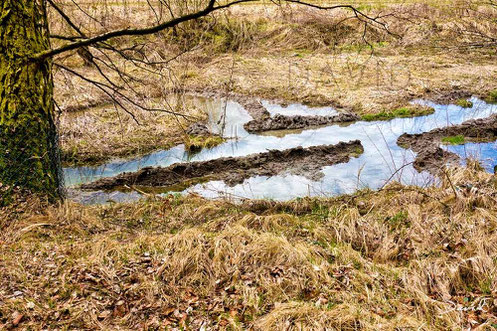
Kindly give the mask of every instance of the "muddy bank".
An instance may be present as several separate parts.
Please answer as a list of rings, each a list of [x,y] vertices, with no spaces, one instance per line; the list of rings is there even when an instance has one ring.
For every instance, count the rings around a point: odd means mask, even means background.
[[[324,116],[304,116],[300,115],[292,116],[286,116],[278,114],[272,117],[263,119],[258,119],[250,121],[244,125],[245,130],[251,133],[253,133],[274,130],[288,130],[301,129],[326,125],[329,125],[337,123],[343,123],[356,121],[360,119],[357,115],[349,113],[341,113],[336,115]]]
[[[245,130],[250,133],[259,133],[267,131],[284,130],[296,130],[340,123],[354,122],[361,119],[358,115],[351,113],[345,112],[337,114],[324,116],[316,115],[294,115],[290,116],[286,115],[278,114],[271,116],[271,114],[262,103],[262,102],[256,99],[235,94],[227,94],[227,98],[240,104],[253,119],[244,125]],[[187,130],[188,134],[205,135],[209,133],[204,125],[193,125]]]
[[[244,97],[239,96],[232,99],[237,102],[243,107],[244,107],[251,117],[255,119],[262,119],[269,118],[270,114],[268,110],[264,107],[260,101]]]
[[[489,87],[488,87],[475,91],[471,89],[457,88],[456,89],[452,88],[448,90],[444,89],[434,90],[428,90],[423,94],[416,96],[411,96],[411,100],[413,97],[427,99],[440,104],[457,104],[458,101],[468,99],[471,97],[476,97],[480,99],[485,100],[489,103],[496,103],[490,99],[492,99],[491,94],[496,90]]]
[[[418,154],[414,163],[414,167],[419,171],[423,170],[427,170],[435,174],[448,162],[456,161],[460,158],[451,152],[445,151],[441,146],[443,138],[460,136],[464,137],[465,142],[491,142],[497,140],[497,115],[493,115],[487,118],[467,121],[460,125],[438,128],[422,134],[404,134],[399,137],[397,141],[398,145],[405,148],[409,148]]]
[[[457,89],[451,88],[447,90],[443,89],[435,90],[429,90],[425,91],[425,93],[411,97],[411,98],[418,98],[427,99],[433,102],[446,105],[451,104],[455,104],[459,100],[463,99],[467,99],[473,96],[474,94],[467,90],[463,89]],[[476,95],[484,99],[486,95],[482,94],[480,95]]]
[[[132,173],[125,173],[115,177],[102,179],[92,183],[82,185],[82,189],[107,190],[127,186],[168,187],[196,179],[200,181],[207,176],[209,180],[221,180],[231,186],[242,183],[245,179],[255,176],[274,176],[280,174],[290,174],[301,175],[314,180],[319,180],[323,175],[319,170],[326,166],[348,162],[351,157],[355,157],[363,153],[364,149],[359,140],[357,140],[346,143],[342,142],[335,145],[325,145],[306,148],[299,147],[281,151],[273,150],[263,153],[250,155],[243,157],[226,157],[207,161],[175,164],[165,168],[161,167],[148,167]]]
[[[211,136],[213,135],[205,124],[199,123],[193,123],[185,130],[186,134],[193,136],[199,136],[204,137]]]

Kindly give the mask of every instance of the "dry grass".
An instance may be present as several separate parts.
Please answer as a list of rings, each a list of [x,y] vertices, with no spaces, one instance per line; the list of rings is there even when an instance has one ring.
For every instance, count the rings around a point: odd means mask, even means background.
[[[0,300],[0,324],[9,327],[21,315],[20,326],[38,329],[68,327],[100,329],[124,329],[172,327],[219,329],[324,329],[349,330],[406,329],[439,330],[471,328],[488,329],[497,324],[497,235],[497,194],[495,177],[469,168],[448,170],[451,181],[438,188],[424,190],[393,184],[378,193],[364,191],[356,195],[329,199],[303,199],[286,203],[251,201],[239,206],[222,201],[206,201],[197,197],[170,197],[154,201],[98,207],[84,207],[69,203],[37,213],[36,203],[31,202],[0,212],[1,237]],[[459,194],[454,197],[453,184]]]
[[[0,212],[0,329],[15,327],[38,329],[157,329],[161,328],[287,330],[418,329],[422,330],[489,329],[497,326],[497,193],[496,178],[473,167],[447,170],[449,179],[439,188],[421,189],[393,184],[376,193],[368,191],[332,199],[301,199],[289,202],[251,201],[236,206],[227,201],[208,201],[195,196],[166,198],[128,204],[88,207],[69,203],[51,208],[36,200],[21,201]],[[495,28],[476,18],[488,12],[483,10],[458,15],[459,4],[440,2],[427,4],[411,3],[363,7],[371,11],[395,7],[412,21],[392,21],[392,28],[403,36],[398,40],[376,30],[367,36],[377,47],[373,57],[358,39],[362,31],[357,23],[348,22],[339,29],[331,29],[340,17],[311,11],[275,11],[270,6],[243,7],[217,19],[223,24],[203,35],[152,39],[151,53],[169,55],[193,40],[201,40],[200,47],[164,68],[175,74],[166,79],[133,72],[148,83],[136,86],[140,95],[151,103],[172,89],[225,91],[227,85],[242,94],[320,104],[333,104],[365,114],[389,111],[404,105],[410,98],[451,94],[484,93],[496,87],[494,79],[497,68],[489,51],[459,48],[461,44],[482,40],[476,33],[461,33],[467,21],[477,22],[472,28],[492,34]],[[175,117],[159,113],[133,111],[141,126],[128,115],[105,106],[61,116],[61,131],[66,160],[85,161],[141,153],[180,142],[184,137]],[[100,26],[80,13],[79,17],[92,32],[151,21],[138,2],[118,3],[90,1],[85,8],[107,18],[108,26]],[[58,104],[65,108],[88,102],[98,104],[105,97],[79,80],[56,73]],[[83,67],[76,56],[64,59],[64,63],[95,77],[95,70]],[[179,102],[181,112],[203,118],[200,111]]]
[[[197,152],[205,148],[212,148],[221,144],[226,140],[219,136],[196,136],[186,135],[184,139],[185,150],[192,152]]]
[[[183,114],[189,117],[176,116],[161,112],[152,112],[133,108],[131,115],[111,105],[106,105],[79,112],[63,112],[60,117],[60,136],[63,154],[63,159],[66,164],[75,163],[91,163],[116,158],[142,155],[160,149],[167,149],[177,144],[184,142],[186,137],[185,128],[193,122],[205,120],[206,115],[205,110],[200,108],[192,100],[179,95],[177,99],[163,101],[163,108]]]
[[[366,2],[356,1],[356,6],[372,15],[379,13],[395,13],[395,17],[387,18],[390,30],[400,37],[395,37],[377,29],[369,29],[365,36],[374,49],[373,53],[363,38],[363,25],[353,19],[337,24],[348,14],[343,11],[327,12],[286,6],[278,8],[268,3],[240,6],[199,22],[188,24],[156,36],[115,40],[115,44],[130,45],[143,44],[150,59],[159,61],[171,58],[186,49],[193,49],[160,68],[154,67],[152,74],[112,55],[113,62],[124,71],[141,80],[141,84],[133,84],[140,102],[148,98],[163,98],[172,91],[213,91],[221,95],[228,89],[245,95],[320,105],[332,105],[365,115],[387,112],[404,107],[414,98],[428,98],[443,101],[454,101],[472,94],[485,97],[497,87],[494,79],[497,73],[492,47],[470,47],[489,44],[497,34],[497,28],[491,23],[497,16],[496,10],[488,6],[479,6],[471,2]],[[96,126],[101,134],[90,134],[91,139],[72,141],[80,129],[63,120],[62,131],[69,132],[63,142],[65,153],[77,161],[98,160],[104,155],[123,156],[144,150],[150,150],[146,143],[162,148],[176,142],[178,134],[174,127],[175,119],[157,114],[158,124],[150,124],[160,137],[150,139],[151,135],[140,137],[142,129],[128,120],[126,113],[108,110]],[[64,7],[89,34],[126,26],[140,26],[156,18],[145,2],[115,1],[94,2],[89,1],[81,8],[106,23],[99,24],[68,3]],[[56,75],[57,103],[64,109],[85,109],[107,99],[102,92],[58,69]],[[98,77],[98,73],[94,68],[86,67],[78,56],[73,55],[58,61],[93,78]],[[122,138],[106,139],[107,132],[115,132],[123,117],[125,123],[118,133],[136,131],[135,143],[116,142]],[[54,33],[62,34],[70,32],[59,20],[53,19],[52,29]],[[94,110],[89,114],[83,114],[81,122],[85,122],[99,112]],[[84,147],[85,141],[92,141],[92,147]],[[146,118],[149,124],[155,116]],[[178,13],[187,9],[177,7]],[[102,56],[95,49],[94,55]],[[110,77],[117,78],[115,74],[109,73]]]

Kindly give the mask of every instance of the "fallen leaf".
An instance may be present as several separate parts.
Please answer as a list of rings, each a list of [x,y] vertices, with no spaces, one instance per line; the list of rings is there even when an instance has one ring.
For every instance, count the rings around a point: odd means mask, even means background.
[[[12,314],[12,318],[13,320],[12,322],[13,326],[18,326],[22,319],[23,319],[24,315],[16,311]]]

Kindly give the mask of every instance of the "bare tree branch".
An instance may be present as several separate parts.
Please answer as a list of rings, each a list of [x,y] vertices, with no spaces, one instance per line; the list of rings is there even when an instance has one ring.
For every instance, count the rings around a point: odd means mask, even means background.
[[[76,41],[57,48],[40,53],[32,57],[32,60],[37,61],[53,57],[59,54],[76,49],[89,46],[106,41],[113,38],[127,36],[135,36],[153,34],[178,25],[182,23],[200,18],[206,16],[215,11],[228,8],[237,4],[258,1],[256,0],[235,0],[222,5],[215,6],[216,0],[209,0],[207,7],[200,11],[182,16],[154,26],[140,29],[136,28],[135,29],[129,28],[108,32],[97,36]],[[351,10],[357,19],[363,22],[367,25],[372,23],[380,26],[388,32],[393,35],[388,29],[388,24],[380,20],[380,19],[386,16],[371,17],[351,5],[345,5],[323,6],[298,0],[272,0],[275,3],[287,2],[307,6],[312,8],[324,10],[345,9]]]
[[[196,119],[195,116],[192,116],[169,110],[166,109],[145,107],[136,102],[129,97],[124,94],[116,88],[108,84],[103,83],[89,78],[74,70],[60,64],[55,63],[54,65],[59,68],[66,71],[79,78],[95,86],[107,95],[121,108],[126,112],[139,124],[134,114],[130,111],[117,99],[116,95],[121,98],[125,101],[133,106],[145,111],[154,112],[162,112],[181,117],[188,119]]]
[[[35,61],[43,60],[57,55],[62,53],[82,47],[93,45],[97,43],[106,41],[113,38],[127,36],[135,36],[153,34],[175,26],[181,23],[200,18],[205,16],[214,11],[229,7],[239,3],[257,1],[255,0],[239,0],[231,2],[225,5],[218,6],[214,6],[216,0],[210,0],[206,8],[198,12],[186,15],[152,27],[140,29],[123,29],[102,34],[98,36],[71,43],[55,49],[45,51],[34,56],[31,59]]]
[[[75,30],[81,37],[86,38],[86,35],[80,30],[76,24],[74,24],[67,14],[58,6],[54,2],[53,0],[47,0],[48,2],[59,14],[67,23],[67,24]]]

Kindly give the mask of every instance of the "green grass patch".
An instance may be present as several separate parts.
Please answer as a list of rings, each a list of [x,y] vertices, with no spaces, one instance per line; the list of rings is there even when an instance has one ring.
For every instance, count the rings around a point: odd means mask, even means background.
[[[447,145],[460,145],[465,143],[465,137],[462,135],[458,135],[456,136],[452,136],[446,137],[442,139],[442,143],[446,144]]]
[[[491,91],[485,100],[488,103],[497,103],[497,90],[493,90],[495,91]]]
[[[457,99],[456,105],[457,105],[463,108],[472,108],[473,106],[473,102],[470,101],[465,99],[459,99],[458,101]]]
[[[385,219],[386,223],[390,226],[392,230],[398,229],[402,227],[409,227],[410,223],[408,217],[408,212],[403,210],[394,215]]]
[[[185,146],[185,150],[192,152],[200,151],[204,148],[211,148],[219,145],[225,141],[225,139],[219,136],[194,136],[190,135],[186,137],[184,142]]]
[[[434,108],[428,107],[404,107],[389,111],[383,111],[379,113],[375,114],[366,114],[362,116],[362,121],[381,121],[390,120],[396,118],[404,118],[422,116],[433,114],[435,112]]]

